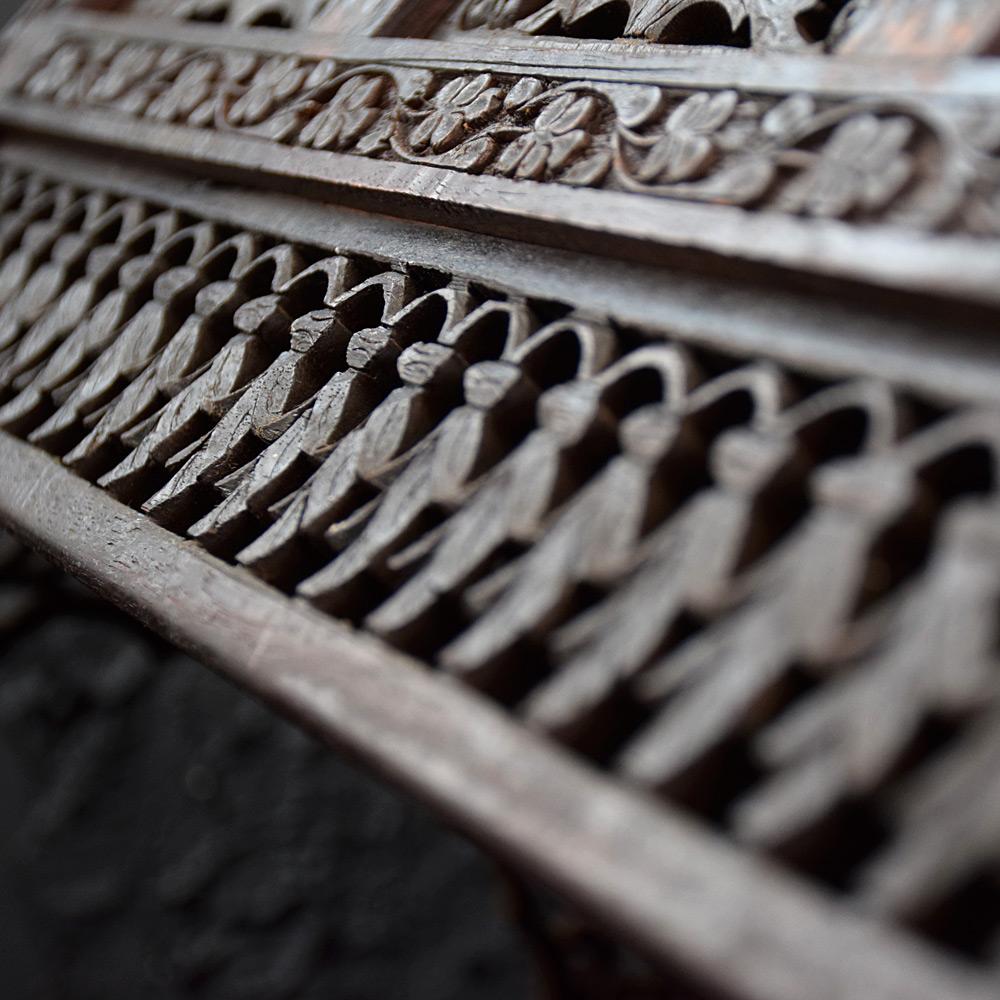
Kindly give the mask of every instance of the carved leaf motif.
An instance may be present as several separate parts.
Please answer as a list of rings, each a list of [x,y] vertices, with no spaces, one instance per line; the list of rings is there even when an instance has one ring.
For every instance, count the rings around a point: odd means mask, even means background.
[[[664,104],[665,96],[662,90],[655,86],[626,86],[610,84],[594,88],[600,90],[611,102],[615,111],[617,124],[629,128],[636,128],[653,119],[661,110]]]
[[[473,77],[458,77],[445,84],[430,101],[430,110],[411,132],[409,141],[415,150],[431,149],[439,154],[456,147],[467,135],[468,129],[484,121],[499,108],[502,96],[500,89],[492,86],[492,75],[486,73]]]
[[[219,69],[216,60],[206,57],[194,59],[183,66],[172,83],[149,105],[148,114],[155,119],[167,122],[185,119],[212,94],[213,84]]]
[[[49,99],[55,97],[71,84],[84,65],[87,57],[83,47],[73,44],[67,44],[59,48],[49,57],[44,66],[30,77],[24,88],[27,95],[34,98]]]
[[[54,102],[109,107],[139,117],[206,129],[235,127],[272,140],[366,156],[420,161],[450,169],[577,185],[608,185],[653,195],[745,205],[767,196],[768,209],[837,217],[861,210],[870,215],[892,209],[895,224],[930,227],[955,219],[977,235],[997,231],[997,181],[983,155],[995,153],[995,130],[970,123],[934,152],[933,161],[914,184],[916,158],[908,148],[917,129],[930,137],[922,111],[858,113],[855,102],[793,94],[779,101],[761,94],[730,91],[687,94],[677,88],[592,80],[549,81],[498,72],[475,75],[401,67],[339,66],[332,61],[163,45],[74,39],[54,46],[47,63],[34,66],[20,87],[22,96]],[[121,86],[152,58],[155,64],[144,79]],[[966,165],[961,170],[945,169],[945,159],[956,156]],[[772,181],[782,168],[785,192]],[[657,126],[664,107],[672,109],[666,121]],[[669,6],[671,15],[687,8]]]
[[[385,78],[380,76],[358,76],[347,81],[337,92],[329,103],[306,126],[300,135],[301,142],[319,149],[343,149],[357,140],[378,117],[378,106],[385,88]]]
[[[522,107],[538,96],[544,90],[542,82],[532,77],[520,78],[509,91],[504,101],[504,109],[513,110]]]
[[[89,93],[90,98],[101,102],[114,100],[122,96],[135,84],[143,81],[156,65],[159,53],[155,47],[150,45],[138,45],[123,47],[113,59],[106,73],[99,77],[92,86]]]
[[[239,83],[245,83],[257,69],[260,57],[257,53],[250,51],[226,50],[217,54],[221,60],[224,79]]]
[[[666,182],[683,180],[703,174],[713,159],[714,148],[710,140],[705,136],[689,133],[668,133],[656,143],[637,174],[641,180],[649,182],[659,179]]]
[[[737,104],[737,95],[735,91],[727,90],[713,95],[705,92],[696,93],[676,108],[667,119],[666,126],[670,131],[708,134],[716,130],[729,120]]]
[[[728,204],[745,205],[760,199],[771,183],[775,175],[775,167],[773,161],[763,155],[752,155],[735,159],[718,169],[698,184],[698,193],[703,198]]]
[[[612,158],[610,151],[606,150],[600,150],[577,161],[562,174],[561,179],[564,183],[585,187],[597,185],[603,180],[611,166]]]
[[[254,134],[264,136],[276,142],[283,142],[288,141],[299,132],[316,107],[307,102],[279,110],[265,119],[260,125],[255,126],[252,130]],[[191,121],[196,121],[206,109],[204,105],[191,116]]]
[[[650,182],[658,179],[664,182],[680,181],[702,175],[716,156],[716,148],[711,135],[727,122],[735,109],[738,99],[736,91],[724,91],[714,95],[704,92],[693,95],[676,108],[666,120],[663,134],[653,146],[637,174],[640,180]]]
[[[762,127],[765,134],[781,143],[789,142],[798,130],[802,128],[815,114],[815,102],[806,94],[795,94],[780,102],[763,116]]]
[[[556,170],[569,163],[572,158],[587,147],[590,138],[584,128],[593,118],[597,110],[597,101],[589,95],[581,96],[571,92],[561,94],[543,108],[535,121],[533,130],[521,136],[503,151],[495,164],[500,173],[524,179],[536,179],[544,175],[547,170]]]
[[[536,120],[536,129],[556,135],[565,134],[572,130],[585,126],[592,118],[596,111],[596,101],[590,97],[578,97],[574,94],[565,93],[546,106]]]
[[[258,69],[245,93],[238,98],[229,111],[229,119],[236,124],[254,124],[262,121],[280,104],[298,92],[304,83],[309,71],[295,56],[285,57],[274,57]]]
[[[787,210],[822,216],[841,217],[855,210],[869,211],[883,208],[904,186],[913,173],[913,159],[905,150],[913,134],[913,124],[906,118],[881,119],[869,113],[852,117],[838,126],[817,155],[815,162],[790,181],[781,195],[780,202]]]

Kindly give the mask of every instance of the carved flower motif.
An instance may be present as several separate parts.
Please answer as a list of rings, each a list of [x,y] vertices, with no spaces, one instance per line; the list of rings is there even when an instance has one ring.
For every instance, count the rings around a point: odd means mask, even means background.
[[[31,97],[43,99],[51,99],[57,97],[75,82],[85,63],[85,54],[79,46],[70,44],[62,46],[53,53],[42,67],[30,77],[24,87],[24,92]]]
[[[475,77],[459,77],[444,85],[430,101],[431,109],[421,121],[415,126],[410,135],[410,143],[417,152],[429,149],[439,153],[452,149],[464,138],[468,130],[486,119],[499,108],[502,97],[501,90],[492,86],[492,75],[485,73]]]
[[[106,70],[93,84],[88,95],[91,100],[103,103],[116,101],[121,98],[132,88],[145,82],[148,76],[157,64],[160,54],[159,50],[153,45],[126,45],[115,54]]]
[[[594,118],[598,105],[593,97],[568,92],[561,94],[545,106],[534,122],[532,131],[521,135],[502,152],[496,163],[497,170],[502,174],[523,179],[537,179],[550,170],[558,170],[588,146],[591,139],[584,127]]]
[[[263,121],[282,103],[299,92],[309,75],[309,67],[302,65],[296,56],[275,56],[258,68],[245,91],[232,105],[227,116],[230,122],[237,125],[252,125]]]
[[[184,120],[212,94],[219,69],[218,63],[212,58],[199,58],[186,63],[169,86],[152,101],[147,110],[149,116],[164,122]]]
[[[885,207],[900,191],[913,174],[913,158],[905,151],[913,133],[913,124],[903,116],[883,119],[867,113],[855,116],[841,123],[816,155],[814,162],[791,180],[782,193],[780,201],[785,210],[821,216],[842,217],[855,210],[870,211]]]
[[[300,143],[319,149],[345,149],[354,143],[379,117],[381,100],[385,89],[386,79],[381,76],[356,76],[345,82],[325,107],[305,126],[299,137]]]
[[[662,134],[651,148],[637,172],[637,177],[644,182],[670,183],[702,177],[717,157],[718,150],[713,138],[730,119],[737,106],[738,96],[734,90],[716,93],[700,92],[691,96],[673,110],[664,123]]]

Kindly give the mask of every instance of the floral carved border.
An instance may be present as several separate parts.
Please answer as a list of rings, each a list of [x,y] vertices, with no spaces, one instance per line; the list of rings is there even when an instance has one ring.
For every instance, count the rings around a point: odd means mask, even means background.
[[[27,75],[17,90],[22,97],[66,106],[110,109],[142,120],[252,135],[295,146],[516,179],[622,191],[650,196],[772,210],[789,214],[993,235],[1000,231],[1000,111],[972,103],[940,117],[929,106],[889,99],[818,99],[804,93],[780,96],[580,80],[561,81],[496,72],[458,73],[229,49],[193,49],[153,42],[72,37],[59,43]]]

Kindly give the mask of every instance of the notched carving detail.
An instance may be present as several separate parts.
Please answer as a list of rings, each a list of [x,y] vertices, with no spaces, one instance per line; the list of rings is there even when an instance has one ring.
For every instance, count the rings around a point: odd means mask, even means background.
[[[770,49],[802,49],[838,34],[840,20],[846,18],[850,4],[843,0],[464,0],[453,20],[460,29],[510,29],[532,35],[560,35],[578,38],[604,39],[625,38],[667,44],[716,45]]]
[[[917,399],[882,377],[839,378],[697,347],[652,328],[624,328],[562,302],[539,302],[483,282],[242,232],[156,205],[5,170],[0,179],[0,426],[59,457],[69,467],[203,548],[487,693],[536,730],[895,920],[926,925],[927,914],[960,904],[970,878],[997,865],[995,808],[962,790],[992,780],[996,762],[999,418],[995,409]],[[817,133],[800,131],[821,113],[801,99],[744,114],[739,95],[726,91],[662,106],[656,94],[630,105],[628,125],[658,182],[695,184],[709,175],[720,137],[737,122],[800,136],[808,159],[785,195],[856,211],[910,184],[912,134],[893,113],[880,143],[871,118],[827,115]],[[604,112],[607,93],[466,76],[411,121],[438,157],[464,150],[470,121],[488,113],[551,115],[510,155],[513,172],[545,173],[564,151],[581,171],[597,151],[572,137]],[[337,135],[351,133],[381,95],[372,68],[357,74]],[[1000,927],[1000,894],[986,884],[980,937],[959,942],[981,964]],[[850,147],[878,177],[843,166]]]

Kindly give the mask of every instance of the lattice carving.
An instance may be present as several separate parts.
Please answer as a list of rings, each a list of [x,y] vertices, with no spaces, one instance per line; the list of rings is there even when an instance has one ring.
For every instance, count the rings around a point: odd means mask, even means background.
[[[851,5],[842,0],[464,0],[455,19],[462,29],[482,28],[511,29],[533,35],[564,35],[580,38],[625,38],[672,44],[719,45],[773,49],[796,49],[820,42],[839,33],[839,20],[845,20]]]
[[[248,28],[311,30],[364,34],[380,33],[388,29],[421,31],[421,26],[426,24],[429,29],[440,16],[441,0],[435,0],[423,5],[425,12],[409,10],[412,5],[400,0],[111,0],[109,5],[123,13],[145,17],[162,18],[208,24],[222,24]],[[71,0],[65,6],[86,6]]]
[[[759,358],[736,358],[479,282],[278,241],[133,198],[87,191],[9,168],[0,181],[0,426],[59,456],[71,468],[209,550],[484,691],[532,727],[872,906],[933,932],[932,915],[960,903],[970,879],[998,869],[994,797],[967,794],[971,786],[993,784],[998,674],[995,611],[1000,593],[996,470],[1000,415],[992,409],[932,404],[874,376],[833,380]],[[957,944],[987,962],[1000,930],[1000,899],[990,894],[983,928]]]

